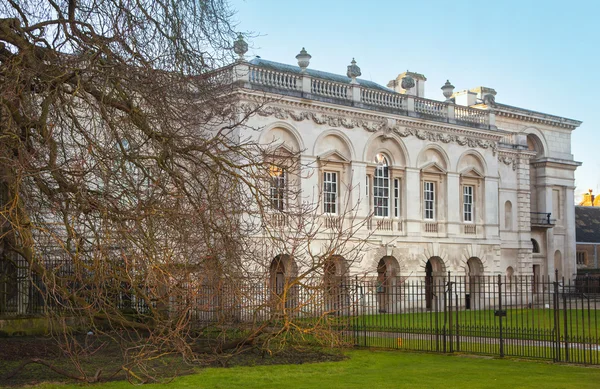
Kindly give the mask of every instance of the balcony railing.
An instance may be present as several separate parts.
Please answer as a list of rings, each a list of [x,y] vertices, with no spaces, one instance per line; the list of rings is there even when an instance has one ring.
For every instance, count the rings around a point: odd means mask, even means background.
[[[537,212],[531,212],[531,225],[534,226],[548,228],[554,227],[556,220],[551,218],[551,213]]]
[[[477,234],[477,226],[473,224],[464,224],[464,234],[471,235],[473,235]]]
[[[359,108],[379,111],[383,111],[405,116],[417,117],[454,124],[487,129],[495,129],[495,115],[493,111],[457,105],[450,102],[443,102],[395,92],[372,88],[368,88],[358,84],[335,82],[303,74],[266,69],[260,66],[244,63],[238,63],[232,67],[233,81],[243,81],[245,86],[253,89],[264,90],[280,94],[286,94],[313,100],[320,100],[328,102],[335,100],[345,105],[350,104]]]

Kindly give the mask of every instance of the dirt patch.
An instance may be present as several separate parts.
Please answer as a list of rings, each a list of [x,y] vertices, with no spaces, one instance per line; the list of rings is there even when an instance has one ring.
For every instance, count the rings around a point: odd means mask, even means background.
[[[13,338],[2,338],[0,341],[1,345],[0,350],[0,361],[19,361],[32,358],[51,359],[57,358],[60,352],[57,347],[55,340],[45,337],[17,337]]]
[[[36,364],[28,365],[14,377],[9,380],[4,380],[7,374],[12,371],[24,361],[37,358],[50,362],[56,367],[79,375],[72,362],[60,348],[54,339],[46,337],[24,337],[20,338],[3,338],[0,342],[0,387],[8,386],[13,387],[27,386],[45,383],[74,382],[73,380],[55,372],[44,366]],[[180,357],[168,357],[155,361],[150,368],[154,377],[161,378],[190,374],[202,367],[222,367],[312,363],[317,362],[339,361],[346,358],[341,352],[334,350],[327,350],[314,348],[289,348],[273,353],[269,353],[255,349],[249,349],[244,352],[228,357],[214,358],[208,358],[203,365],[185,363]],[[87,338],[88,344],[97,345],[104,345],[91,355],[85,355],[80,359],[85,372],[92,377],[101,368],[103,380],[107,380],[112,373],[118,370],[122,363],[122,357],[119,348],[111,345],[97,338],[93,339]],[[125,373],[121,371],[109,380],[122,380],[126,379]],[[87,340],[82,336],[77,338],[82,343]]]

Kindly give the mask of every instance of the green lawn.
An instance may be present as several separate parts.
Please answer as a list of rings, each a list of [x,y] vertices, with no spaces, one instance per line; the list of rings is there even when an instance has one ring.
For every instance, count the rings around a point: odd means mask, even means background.
[[[144,387],[151,388],[303,388],[375,388],[379,389],[404,387],[411,388],[597,388],[600,381],[600,368],[591,368],[505,359],[504,360],[430,354],[422,354],[406,352],[354,350],[347,353],[349,359],[339,362],[314,363],[298,365],[280,365],[205,369],[193,375],[181,377],[167,385],[152,384]],[[132,388],[128,382],[114,382],[87,387],[97,389],[120,388]],[[74,385],[45,385],[36,387],[47,389],[53,388],[62,389],[81,387]]]
[[[452,312],[451,319],[449,314],[430,312],[423,312],[392,314],[364,315],[352,319],[352,324],[369,330],[392,331],[403,329],[415,331],[422,329],[434,329],[443,327],[445,321],[448,326],[451,322],[454,329],[458,323],[461,331],[471,331],[484,330],[491,333],[489,336],[495,336],[493,332],[498,328],[499,320],[494,314],[493,310],[464,310]],[[553,336],[555,318],[553,309],[507,309],[507,316],[503,318],[503,327],[506,337],[542,339],[546,336]],[[564,333],[565,315],[569,336],[600,339],[600,311],[592,310],[571,309],[566,311],[566,316],[564,310],[559,310],[559,332],[562,337]],[[482,332],[481,336],[487,336]],[[471,336],[477,336],[474,332]]]
[[[438,337],[425,335],[411,338],[402,337],[398,338],[372,336],[359,338],[359,346],[364,347],[419,351],[450,352],[450,346],[453,352],[496,356],[500,354],[499,342],[482,340],[477,342],[465,337],[458,345],[455,341],[452,345],[447,342],[445,351],[442,336]],[[514,342],[506,341],[504,345],[504,356],[510,356],[540,359],[551,361],[556,357],[556,348],[545,346],[545,342]],[[572,345],[568,350],[568,357],[570,362],[582,364],[600,365],[600,348],[588,345],[574,349]],[[564,346],[558,349],[560,360],[564,362],[567,358],[567,351]]]

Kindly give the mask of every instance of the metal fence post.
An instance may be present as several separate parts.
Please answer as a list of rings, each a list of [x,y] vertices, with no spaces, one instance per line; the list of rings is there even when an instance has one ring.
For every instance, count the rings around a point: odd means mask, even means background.
[[[566,287],[564,277],[562,278],[563,282],[563,290],[562,294],[563,300],[563,304],[564,326],[564,330],[565,352],[565,361],[569,363],[569,343],[568,324],[568,320],[567,315],[568,317],[567,302],[567,296],[565,291]]]
[[[498,273],[498,297],[499,313],[498,318],[499,316],[499,347],[500,357],[504,357],[504,350],[503,327],[503,316],[504,314],[502,304],[502,276]]]
[[[556,268],[555,272],[554,291],[553,305],[554,313],[554,328],[555,340],[554,361],[556,362],[560,361],[560,323],[559,312],[560,308],[559,301],[559,290],[558,275],[558,271]]]
[[[453,322],[452,322],[453,300],[453,296],[451,276],[450,271],[448,271],[448,300],[449,304],[448,315],[448,338],[450,339],[449,346],[450,344],[449,351],[451,354],[453,351],[453,343],[452,328]]]

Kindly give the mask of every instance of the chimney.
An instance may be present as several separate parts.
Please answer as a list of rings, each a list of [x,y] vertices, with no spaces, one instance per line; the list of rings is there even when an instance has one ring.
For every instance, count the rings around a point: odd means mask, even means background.
[[[424,85],[427,78],[422,74],[408,71],[402,73],[398,75],[396,79],[390,81],[387,85],[388,88],[390,88],[399,93],[407,94],[412,95],[419,97],[424,97]]]
[[[477,94],[468,90],[463,90],[465,91],[456,92],[452,95],[452,99],[454,99],[455,103],[455,104],[465,106],[471,106],[476,104],[477,96]]]
[[[480,86],[472,89],[454,93],[452,97],[454,98],[456,104],[465,106],[469,106],[481,104],[492,106],[495,104],[495,97],[497,92],[492,88]]]

